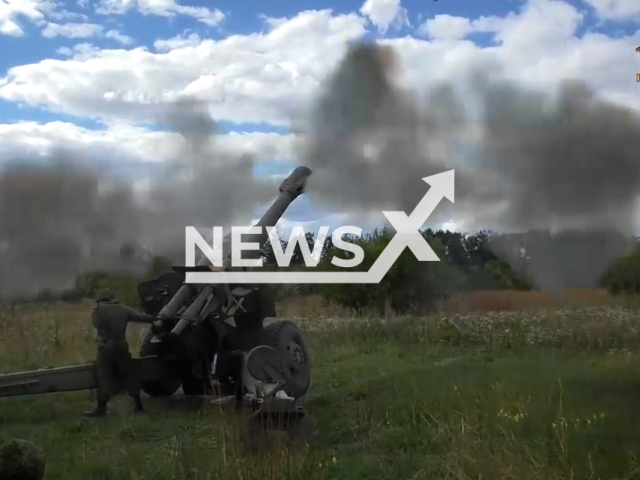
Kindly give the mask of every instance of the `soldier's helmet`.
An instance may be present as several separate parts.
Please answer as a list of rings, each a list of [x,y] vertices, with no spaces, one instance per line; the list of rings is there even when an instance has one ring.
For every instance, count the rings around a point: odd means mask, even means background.
[[[42,480],[45,473],[45,463],[43,453],[38,447],[31,443],[23,440],[14,439],[4,442],[0,447],[0,475],[3,480]]]

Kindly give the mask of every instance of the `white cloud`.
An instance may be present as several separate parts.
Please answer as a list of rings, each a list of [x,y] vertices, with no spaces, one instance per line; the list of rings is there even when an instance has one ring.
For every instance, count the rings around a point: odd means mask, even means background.
[[[640,21],[640,3],[636,0],[583,0],[595,9],[600,18],[608,20],[629,20]]]
[[[114,158],[137,162],[162,162],[172,158],[172,153],[178,151],[182,140],[178,135],[152,131],[127,124],[112,124],[109,129],[99,130],[87,129],[68,122],[51,122],[47,123],[27,122],[19,122],[10,124],[0,124],[0,159],[9,160],[22,157],[26,153],[38,156],[47,156],[52,154],[58,149],[74,152],[91,152],[91,157],[102,158]],[[295,139],[291,136],[266,133],[239,133],[235,132],[217,137],[217,142],[222,150],[239,154],[246,153],[262,156],[292,157]]]
[[[58,54],[69,57],[76,61],[81,61],[92,58],[100,49],[91,44],[87,43],[81,43],[75,45],[71,48],[67,47],[62,47],[56,50]]]
[[[101,25],[89,23],[76,23],[58,24],[49,22],[41,32],[43,37],[48,38],[54,38],[60,36],[70,38],[88,38],[96,36],[101,33],[103,28]]]
[[[202,41],[200,37],[195,32],[187,36],[180,35],[167,39],[159,39],[154,42],[154,47],[156,51],[161,52],[167,52],[171,50],[174,50],[187,47],[194,47],[198,45]]]
[[[19,36],[23,35],[23,30],[18,24],[11,20],[5,18],[0,25],[0,33],[4,35],[11,36]]]
[[[70,11],[62,9],[56,10],[52,10],[47,13],[47,17],[51,20],[62,22],[66,22],[75,21],[78,23],[85,23],[89,22],[89,17],[85,14]],[[56,6],[60,6],[57,3]]]
[[[421,26],[421,30],[428,34],[431,38],[438,39],[451,39],[456,40],[464,38],[473,31],[472,22],[467,18],[445,14],[443,15],[438,15],[428,20]]]
[[[144,15],[153,15],[167,17],[172,17],[176,15],[184,15],[194,18],[203,23],[210,26],[217,26],[223,22],[225,18],[225,14],[221,11],[217,9],[212,10],[208,8],[179,5],[175,0],[101,0],[97,13],[106,15],[115,14],[123,14],[134,8]]]
[[[364,15],[377,27],[380,32],[385,33],[392,26],[401,27],[409,24],[408,18],[406,10],[401,5],[400,0],[366,0],[359,11]]]
[[[112,39],[119,43],[123,45],[129,45],[134,43],[134,39],[131,37],[122,33],[117,30],[110,30],[105,33],[105,37]]]
[[[214,118],[240,122],[267,122],[287,124],[317,92],[322,81],[340,58],[347,40],[361,37],[366,31],[366,19],[357,14],[337,14],[325,10],[301,12],[290,18],[263,18],[268,27],[265,32],[231,36],[215,41],[192,34],[155,41],[155,52],[142,48],[104,50],[85,44],[59,51],[70,58],[49,60],[13,67],[0,82],[0,98],[29,105],[38,105],[69,114],[113,121],[156,123],[167,103],[186,93],[209,100]],[[482,17],[466,21],[461,17],[435,17],[426,29],[436,37],[432,41],[408,36],[385,41],[395,47],[405,68],[404,80],[408,86],[422,89],[437,81],[464,78],[476,62],[499,62],[505,76],[539,88],[552,89],[564,78],[585,79],[601,93],[617,101],[640,108],[640,93],[628,66],[637,61],[635,49],[640,43],[640,32],[627,37],[613,38],[589,32],[578,39],[575,33],[583,18],[582,12],[564,1],[530,0],[521,10],[502,17]],[[467,30],[495,33],[496,44],[482,48],[467,40],[455,40]],[[160,8],[160,4],[120,3],[120,8]]]
[[[520,54],[541,56],[550,49],[557,49],[564,50],[563,42],[572,42],[571,47],[579,46],[580,42],[575,36],[575,32],[584,19],[584,15],[570,4],[563,1],[551,0],[529,0],[520,15],[509,15],[500,21],[490,18],[484,20],[484,27],[488,30],[498,27],[497,38],[507,48],[511,50],[518,50]]]
[[[83,51],[83,56],[65,60],[51,59],[10,69],[0,91],[0,98],[53,108],[58,111],[83,116],[113,118],[155,122],[164,107],[163,102],[170,102],[183,93],[211,100],[213,114],[217,118],[240,122],[247,121],[260,122],[265,121],[288,122],[290,114],[315,92],[321,79],[340,57],[346,40],[360,37],[365,31],[363,19],[356,14],[332,16],[330,11],[301,13],[263,34],[230,36],[219,41],[203,40],[196,44],[178,45],[168,52],[152,53],[145,49]]]
[[[72,23],[62,24],[48,23],[41,33],[43,37],[48,38],[63,37],[75,39],[100,38],[107,38],[113,40],[122,45],[130,45],[134,43],[134,39],[114,29],[104,32],[103,26],[95,24],[86,24]],[[86,44],[81,44],[74,47],[75,50],[82,49]],[[63,48],[58,51],[71,52],[70,48]],[[99,52],[99,48],[91,47],[93,52]]]
[[[443,223],[441,228],[446,231],[455,232],[463,232],[465,231],[465,227],[463,222],[460,222],[453,219]]]
[[[0,34],[11,36],[20,36],[24,35],[24,29],[19,25],[19,20],[26,20],[38,24],[44,21],[46,13],[53,9],[53,3],[48,0],[0,0]]]

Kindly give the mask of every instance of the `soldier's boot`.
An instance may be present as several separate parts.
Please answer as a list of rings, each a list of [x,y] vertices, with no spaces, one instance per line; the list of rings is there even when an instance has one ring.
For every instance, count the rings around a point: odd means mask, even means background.
[[[103,417],[107,415],[107,402],[103,401],[99,401],[95,409],[85,411],[83,414],[86,417]]]
[[[140,395],[137,395],[133,397],[134,403],[134,412],[136,413],[140,413],[144,411]]]

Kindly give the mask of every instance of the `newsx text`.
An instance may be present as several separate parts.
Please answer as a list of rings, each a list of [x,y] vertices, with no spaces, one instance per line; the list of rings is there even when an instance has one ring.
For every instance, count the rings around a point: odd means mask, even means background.
[[[258,251],[261,247],[258,242],[249,242],[241,240],[243,235],[260,235],[266,227],[276,261],[278,267],[289,267],[297,244],[300,248],[306,267],[317,267],[329,230],[329,226],[320,227],[312,252],[307,242],[304,229],[300,226],[294,226],[291,231],[286,249],[283,251],[279,235],[275,227],[245,226],[233,226],[231,230],[231,263],[233,267],[263,267],[264,258],[258,258],[242,259],[242,251]],[[185,260],[187,268],[196,266],[196,247],[198,247],[204,256],[216,267],[223,267],[223,246],[224,242],[223,227],[219,226],[213,227],[211,244],[201,235],[195,227],[190,226],[185,228]],[[354,257],[346,260],[333,256],[331,263],[336,266],[344,268],[352,268],[361,264],[364,259],[364,251],[361,246],[344,240],[343,235],[354,235],[358,237],[362,236],[362,229],[354,226],[343,226],[335,229],[331,236],[333,247],[353,253]]]

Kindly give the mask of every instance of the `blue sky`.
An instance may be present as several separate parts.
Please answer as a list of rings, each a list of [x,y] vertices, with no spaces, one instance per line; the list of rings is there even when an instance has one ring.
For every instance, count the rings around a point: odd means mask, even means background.
[[[218,26],[209,26],[187,16],[179,15],[170,18],[142,13],[134,8],[123,15],[98,14],[92,6],[80,7],[77,1],[61,1],[59,10],[85,16],[72,19],[74,23],[90,23],[103,26],[105,30],[116,30],[133,39],[125,48],[143,47],[153,50],[155,40],[182,35],[196,34],[202,38],[219,40],[232,35],[248,35],[265,30],[264,16],[275,18],[291,17],[302,11],[331,9],[335,14],[346,14],[358,11],[363,6],[360,0],[344,0],[339,2],[324,0],[307,0],[270,2],[266,3],[253,0],[221,0],[213,3],[202,0],[190,0],[180,5],[217,9],[225,14],[224,22]],[[20,36],[0,35],[0,72],[5,73],[13,67],[38,62],[47,59],[65,59],[66,55],[60,54],[59,49],[72,48],[80,43],[89,43],[103,49],[123,48],[122,43],[112,38],[70,38],[62,36],[43,38],[42,33],[43,28],[30,22],[21,15],[13,17],[25,33]],[[372,29],[367,33],[369,37],[386,38],[400,37],[415,34],[416,28],[428,18],[443,14],[474,19],[486,16],[503,17],[517,12],[526,2],[519,0],[493,0],[481,1],[459,0],[403,0],[402,5],[407,11],[407,15],[410,25],[382,34]],[[600,18],[593,6],[583,0],[566,0],[564,2],[577,8],[586,16],[585,21],[577,31],[577,37],[587,31],[601,33],[611,38],[634,34],[638,29],[638,16],[614,21]],[[12,122],[28,119],[40,122],[59,121],[70,121],[89,128],[101,128],[99,123],[86,118],[72,117],[3,100],[0,104],[0,122]],[[271,125],[267,122],[238,124],[221,119],[222,129],[226,130],[286,132],[286,128]],[[467,37],[480,46],[487,47],[496,44],[492,34],[477,33]]]
[[[13,157],[41,137],[46,148],[70,144],[119,151],[112,162],[98,152],[96,158],[135,177],[160,167],[152,163],[139,142],[157,142],[149,105],[166,94],[190,91],[212,96],[212,114],[219,120],[222,133],[244,132],[246,141],[262,145],[266,137],[250,136],[257,133],[275,133],[274,144],[283,146],[289,131],[281,122],[291,108],[308,101],[312,91],[339,58],[338,38],[353,39],[361,36],[391,40],[402,50],[415,77],[429,79],[444,70],[455,76],[476,56],[495,55],[515,77],[526,76],[539,84],[552,84],[569,75],[585,77],[604,93],[639,104],[640,86],[632,85],[636,68],[640,74],[640,53],[634,57],[630,47],[640,45],[640,9],[635,0],[478,0],[388,0],[298,1],[260,2],[253,0],[224,0],[213,2],[198,0],[85,1],[0,0],[0,141],[7,135]],[[271,157],[255,167],[256,176],[285,174],[295,163],[284,145],[280,154],[258,154]],[[309,200],[304,201],[287,217],[294,221],[322,221]],[[191,42],[160,47],[158,42],[180,37]],[[424,28],[427,21],[439,20],[439,30]],[[307,28],[294,24],[304,11]],[[492,20],[488,27],[473,22],[484,17]],[[124,105],[121,111],[111,106],[113,97]],[[20,122],[31,122],[28,130]],[[297,43],[307,46],[297,51]],[[455,34],[462,27],[466,34]],[[531,30],[530,45],[526,37]]]
[[[343,0],[339,2],[324,0],[291,0],[267,3],[254,0],[223,0],[212,3],[204,0],[190,0],[183,5],[220,9],[226,16],[223,26],[217,27],[207,26],[192,18],[181,16],[170,18],[144,14],[134,9],[116,18],[94,13],[91,7],[80,8],[75,1],[61,1],[64,10],[80,15],[86,15],[87,23],[94,23],[118,30],[136,39],[135,44],[153,48],[153,43],[159,38],[169,38],[186,32],[195,33],[204,38],[220,39],[229,35],[250,34],[261,30],[265,26],[261,16],[277,18],[290,17],[302,11],[332,9],[336,14],[357,12],[363,4],[358,0]],[[34,62],[47,58],[61,58],[55,51],[63,47],[72,47],[78,43],[78,39],[60,37],[44,39],[40,34],[41,28],[23,20],[19,16],[15,18],[25,32],[24,36],[17,37],[6,35],[0,36],[0,44],[3,54],[0,58],[0,70],[5,71],[13,66]],[[523,0],[493,0],[481,1],[459,0],[404,0],[402,4],[412,25],[418,25],[428,18],[441,14],[473,18],[484,16],[504,16],[521,8]],[[585,12],[587,19],[581,30],[593,29],[610,36],[616,36],[634,33],[637,29],[637,17],[619,21],[610,21],[601,19],[594,8],[583,0],[568,0],[565,2]],[[114,38],[91,42],[103,48],[116,48],[120,46]],[[407,27],[391,33],[394,37],[413,33],[416,29]],[[489,35],[478,35],[473,39],[482,45],[491,44]],[[371,36],[376,36],[376,32],[371,32]]]

